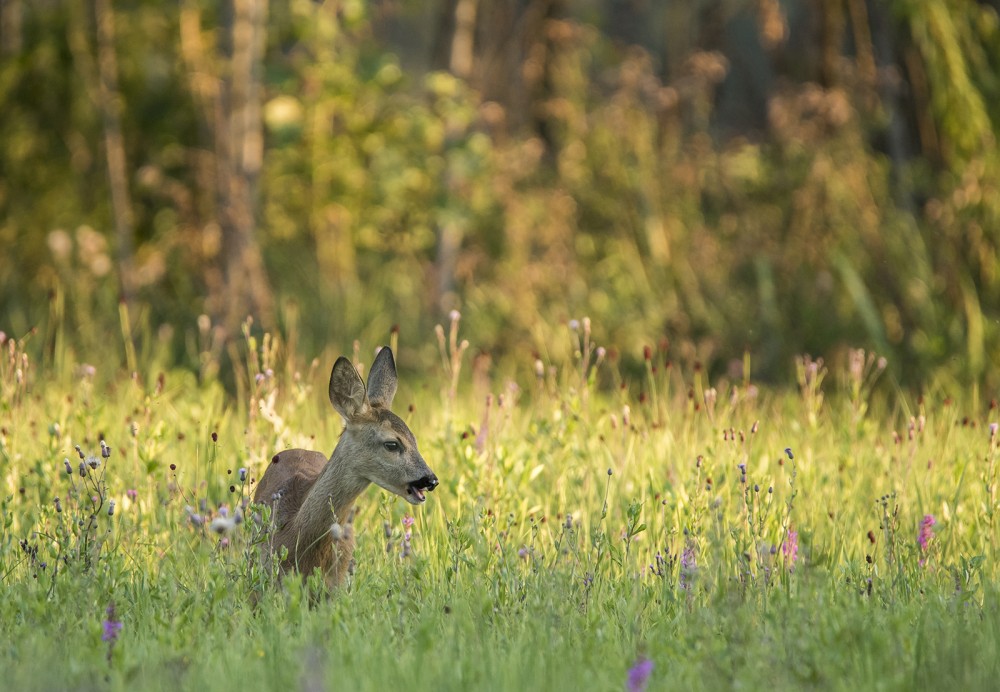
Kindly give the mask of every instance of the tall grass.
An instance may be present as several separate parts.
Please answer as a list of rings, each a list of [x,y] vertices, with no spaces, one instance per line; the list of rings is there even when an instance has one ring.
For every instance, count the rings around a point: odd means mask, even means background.
[[[298,578],[279,583],[253,559],[267,515],[249,503],[255,480],[274,451],[295,446],[332,450],[341,426],[325,398],[326,362],[307,362],[278,337],[245,328],[238,399],[226,394],[212,368],[160,371],[153,355],[138,355],[134,371],[100,361],[39,368],[31,340],[5,338],[0,366],[0,584],[0,668],[10,689],[94,688],[507,689],[623,689],[636,662],[651,660],[650,689],[790,688],[992,688],[998,672],[997,411],[980,409],[977,393],[936,390],[915,398],[893,387],[879,358],[856,351],[845,364],[799,359],[800,390],[776,391],[755,385],[748,355],[734,381],[709,381],[701,368],[675,365],[667,343],[645,349],[646,377],[632,381],[618,372],[614,351],[595,344],[586,319],[548,335],[554,347],[509,382],[467,362],[457,313],[441,330],[442,366],[434,372],[403,374],[396,402],[442,483],[425,506],[415,509],[373,488],[359,502],[357,570],[343,589],[316,600]],[[353,357],[366,366],[373,345],[364,344]]]

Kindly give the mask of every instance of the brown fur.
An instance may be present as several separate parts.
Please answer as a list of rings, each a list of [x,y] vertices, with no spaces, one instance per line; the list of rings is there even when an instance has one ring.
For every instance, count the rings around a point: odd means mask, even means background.
[[[330,400],[347,424],[330,459],[318,452],[296,449],[283,451],[273,457],[256,489],[255,501],[272,507],[271,551],[278,554],[286,547],[287,555],[280,565],[282,573],[296,571],[308,575],[318,568],[331,586],[340,585],[350,569],[354,549],[353,506],[358,496],[373,482],[415,504],[423,502],[422,493],[412,491],[413,485],[425,480],[427,489],[432,489],[437,480],[419,453],[414,436],[404,422],[389,410],[396,387],[396,373],[390,349],[383,347],[373,363],[366,388],[354,367],[344,358],[339,358],[331,373]],[[398,449],[386,449],[386,443],[398,445]]]

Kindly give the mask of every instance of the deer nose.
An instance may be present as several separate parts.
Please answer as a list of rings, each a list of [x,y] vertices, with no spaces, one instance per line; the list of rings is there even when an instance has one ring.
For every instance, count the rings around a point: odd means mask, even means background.
[[[438,478],[432,472],[413,483],[413,485],[420,489],[425,489],[429,491],[433,491],[439,483]]]

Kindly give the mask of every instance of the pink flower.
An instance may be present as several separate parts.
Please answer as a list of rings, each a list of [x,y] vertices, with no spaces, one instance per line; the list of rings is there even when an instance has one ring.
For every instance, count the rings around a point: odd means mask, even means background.
[[[928,514],[923,517],[921,522],[917,541],[921,551],[926,551],[930,541],[934,535],[932,527],[936,525],[936,518],[932,515]]]
[[[402,520],[403,526],[407,528],[411,527],[415,523],[415,518],[411,516],[407,515]]]
[[[798,535],[797,531],[789,529],[786,538],[781,547],[782,553],[790,570],[793,567],[797,559],[798,545]]]

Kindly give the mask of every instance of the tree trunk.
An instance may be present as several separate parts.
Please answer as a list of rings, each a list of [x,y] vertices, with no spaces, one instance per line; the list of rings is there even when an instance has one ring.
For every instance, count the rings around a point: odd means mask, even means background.
[[[23,7],[22,0],[0,0],[0,55],[11,56],[19,54],[23,46]]]
[[[451,72],[460,78],[467,79],[471,76],[474,68],[474,43],[478,0],[458,0],[455,7],[455,27],[451,42],[450,61],[449,67]]]
[[[115,19],[110,0],[94,0],[93,5],[97,40],[98,104],[101,113],[112,210],[114,221],[121,293],[122,299],[129,303],[134,296],[133,250],[134,222],[133,210],[129,190],[128,173],[122,124],[123,99],[118,86],[118,70],[115,46]]]
[[[188,70],[189,87],[199,110],[202,131],[212,154],[203,157],[196,176],[212,190],[213,198],[208,206],[214,210],[215,223],[205,224],[204,234],[218,234],[218,251],[211,250],[205,260],[205,279],[208,290],[207,310],[234,335],[246,316],[253,313],[266,330],[274,325],[273,297],[256,234],[257,191],[263,158],[261,67],[265,45],[266,0],[231,0],[226,5],[219,32],[222,38],[214,55],[203,46],[200,10],[194,2],[186,2],[181,13],[181,54]]]
[[[261,112],[261,67],[265,43],[265,25],[268,0],[232,0],[231,30],[227,47],[229,67],[222,81],[221,108],[217,110],[216,139],[219,215],[222,236],[226,305],[225,323],[231,327],[238,325],[248,313],[256,313],[266,328],[273,325],[273,300],[260,249],[255,237],[257,191],[263,156],[263,138]]]

